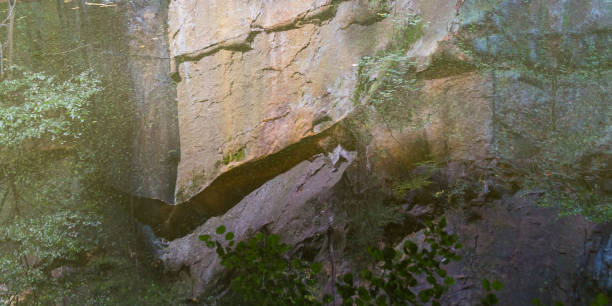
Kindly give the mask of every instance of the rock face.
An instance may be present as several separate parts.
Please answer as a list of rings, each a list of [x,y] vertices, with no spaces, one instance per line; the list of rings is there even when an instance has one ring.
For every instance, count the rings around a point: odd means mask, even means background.
[[[170,63],[166,23],[168,2],[164,0],[154,1],[131,1],[124,5],[127,29],[126,38],[129,52],[128,65],[132,87],[131,98],[135,114],[130,159],[131,168],[126,188],[129,193],[142,198],[155,199],[174,204],[174,192],[176,180],[176,172],[179,156],[179,144],[176,100],[176,89],[169,75]]]
[[[586,263],[586,268],[583,272],[585,278],[592,287],[602,290],[612,291],[612,227],[608,224],[606,225],[599,225],[594,228],[593,233],[587,242],[586,246],[589,251],[589,256],[584,259]]]
[[[181,153],[177,182],[177,202],[185,202],[210,187],[213,181],[239,165],[263,159],[311,136],[321,133],[347,116],[353,108],[351,100],[356,83],[357,66],[362,56],[371,55],[386,47],[395,23],[389,18],[383,19],[384,8],[364,0],[342,1],[321,0],[317,1],[301,0],[281,3],[266,1],[223,1],[200,0],[196,1],[171,1],[169,20],[170,47],[178,79],[179,121]],[[436,22],[422,40],[430,50],[446,32],[456,12],[454,6],[443,5],[432,17]],[[426,5],[410,1],[397,1],[397,18],[417,13],[421,6],[434,7],[429,1]],[[209,201],[201,205],[220,212],[229,207]],[[281,172],[273,171],[272,176]]]
[[[406,0],[373,2],[364,0],[340,1],[329,0],[265,1],[173,0],[169,10],[169,40],[172,72],[177,84],[180,151],[174,207],[166,208],[168,227],[183,223],[182,233],[194,232],[171,242],[162,258],[169,272],[189,271],[196,297],[215,290],[222,272],[216,255],[197,239],[223,223],[240,238],[260,229],[273,232],[300,251],[307,243],[323,261],[325,241],[319,238],[331,225],[330,199],[341,198],[346,193],[359,194],[371,186],[390,187],[415,168],[415,164],[427,160],[444,161],[447,168],[437,183],[448,191],[474,195],[466,207],[435,212],[449,216],[466,245],[466,259],[452,268],[459,281],[449,296],[449,304],[470,305],[479,300],[479,277],[497,278],[507,285],[502,299],[510,305],[525,305],[537,296],[546,302],[582,303],[586,288],[580,281],[591,278],[598,288],[610,289],[609,233],[578,217],[557,219],[558,210],[538,208],[532,191],[518,188],[515,181],[522,173],[508,174],[506,184],[493,173],[506,171],[500,160],[518,160],[548,154],[569,163],[610,154],[610,131],[612,111],[606,97],[610,91],[611,33],[612,7],[600,1],[445,1]],[[397,22],[414,22],[413,16],[421,16],[422,27],[409,46],[399,56],[415,63],[404,70],[399,82],[412,81],[410,92],[389,92],[384,68],[404,69],[384,63],[364,74],[363,56],[387,55],[396,38]],[[385,114],[377,112],[372,93],[377,88],[396,98],[398,107]],[[463,168],[452,170],[452,163],[489,164],[484,172]],[[606,192],[610,176],[600,171],[594,178],[587,175],[587,184],[598,181]],[[344,254],[347,236],[345,230],[338,230],[338,254]],[[459,191],[456,177],[470,178],[479,182]],[[421,198],[423,211],[434,211],[433,195]],[[338,160],[327,155],[337,151],[338,144],[352,151]],[[389,116],[405,120],[400,127],[386,125]],[[547,146],[562,143],[566,151],[546,151]],[[351,261],[340,258],[342,269],[350,269]],[[416,120],[423,123],[418,129],[407,124]],[[200,216],[219,215],[202,223]],[[361,117],[364,108],[375,115]],[[588,139],[601,139],[602,144],[594,145]]]
[[[585,285],[580,279],[580,272],[589,253],[587,242],[595,226],[581,217],[572,217],[557,219],[558,211],[554,209],[545,209],[535,206],[529,194],[516,194],[488,204],[484,207],[475,207],[469,210],[451,213],[452,222],[465,245],[462,261],[450,268],[449,272],[457,277],[458,283],[448,295],[447,305],[473,305],[483,293],[480,284],[482,278],[502,281],[505,289],[497,295],[499,299],[510,305],[529,305],[534,298],[538,298],[546,305],[560,301],[567,305],[586,304]]]
[[[194,282],[193,296],[197,297],[214,289],[222,271],[216,252],[212,249],[208,249],[203,242],[199,240],[199,235],[214,235],[215,229],[220,225],[224,225],[235,234],[238,241],[255,232],[265,230],[279,234],[284,243],[305,247],[313,237],[324,235],[333,220],[332,213],[325,204],[333,194],[345,171],[355,158],[355,153],[346,151],[338,146],[334,153],[316,155],[312,161],[304,161],[285,173],[268,182],[248,196],[222,216],[212,218],[185,237],[172,241],[161,256],[169,272],[177,272],[186,269]]]

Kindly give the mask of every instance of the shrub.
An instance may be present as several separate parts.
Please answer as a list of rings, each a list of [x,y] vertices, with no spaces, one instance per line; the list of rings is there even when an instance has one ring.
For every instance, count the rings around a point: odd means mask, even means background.
[[[10,225],[0,227],[0,253],[0,283],[7,284],[12,293],[17,293],[36,286],[41,282],[49,279],[48,271],[62,263],[76,262],[83,253],[97,246],[100,238],[97,232],[101,222],[98,217],[77,212],[61,211],[54,214],[46,215],[31,219],[19,219]]]
[[[287,244],[281,243],[277,235],[259,233],[245,241],[235,243],[233,232],[226,232],[225,226],[221,226],[216,229],[217,235],[224,235],[225,242],[211,240],[211,236],[205,235],[199,237],[208,247],[215,249],[221,260],[221,264],[229,271],[231,278],[230,287],[240,304],[257,305],[293,305],[318,304],[312,293],[312,288],[316,283],[315,277],[321,270],[321,263],[315,263],[310,264],[296,258],[292,258],[287,254],[290,248]]]
[[[442,266],[462,258],[455,252],[462,247],[456,235],[445,232],[446,221],[443,217],[438,223],[426,222],[424,245],[420,247],[414,242],[407,240],[397,248],[369,248],[369,252],[376,265],[361,272],[361,285],[357,285],[358,281],[350,272],[335,280],[344,305],[369,305],[426,304],[439,305],[439,299],[455,281]],[[279,236],[259,233],[245,241],[234,243],[234,233],[226,231],[225,226],[219,226],[215,232],[220,236],[224,235],[224,241],[212,240],[208,234],[199,237],[210,248],[214,248],[221,259],[221,264],[229,270],[231,291],[238,295],[240,304],[259,305],[317,305],[331,302],[332,297],[328,295],[323,296],[322,302],[315,297],[316,276],[321,270],[322,265],[316,262],[308,263],[288,255],[289,246],[280,242]]]
[[[424,232],[426,245],[420,247],[414,242],[407,240],[396,249],[389,247],[383,249],[371,248],[370,253],[374,260],[381,264],[373,269],[364,269],[360,274],[362,286],[358,286],[354,276],[350,273],[343,276],[338,283],[339,291],[343,298],[343,305],[394,305],[410,303],[415,305],[431,303],[433,305],[440,305],[439,300],[444,292],[455,283],[455,279],[449,275],[442,265],[462,258],[455,252],[463,246],[457,242],[457,236],[449,234],[445,231],[446,221],[443,217],[438,223],[427,222],[427,226]],[[427,287],[423,287],[423,279],[427,282]]]

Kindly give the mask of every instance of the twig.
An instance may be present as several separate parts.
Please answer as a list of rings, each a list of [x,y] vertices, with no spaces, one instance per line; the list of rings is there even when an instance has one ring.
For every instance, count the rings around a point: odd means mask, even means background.
[[[50,53],[46,55],[61,55],[76,51],[81,49],[87,47],[91,46],[95,44],[97,44],[100,42],[95,42],[93,43],[92,43],[80,46],[77,47],[66,51],[54,53]]]

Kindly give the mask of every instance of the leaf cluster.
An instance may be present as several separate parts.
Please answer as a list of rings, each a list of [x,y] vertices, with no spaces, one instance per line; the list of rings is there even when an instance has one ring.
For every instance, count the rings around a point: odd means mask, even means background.
[[[0,146],[19,147],[32,140],[64,141],[81,137],[81,132],[78,128],[78,124],[84,123],[88,105],[94,95],[100,91],[99,81],[91,70],[85,71],[65,81],[61,81],[50,75],[40,72],[32,72],[19,68],[13,68],[15,78],[3,80],[0,84]]]
[[[441,266],[461,259],[457,252],[462,246],[458,241],[458,237],[445,231],[446,221],[443,217],[438,223],[428,222],[424,232],[425,236],[424,245],[420,247],[414,242],[407,240],[397,249],[387,247],[383,249],[373,248],[369,250],[372,257],[380,265],[373,269],[364,269],[360,275],[362,285],[358,285],[354,276],[350,273],[344,275],[337,283],[344,305],[400,305],[405,304],[418,305],[425,304],[440,305],[439,299],[456,280]],[[423,285],[423,278],[428,285]]]
[[[417,305],[431,303],[438,306],[441,297],[455,281],[442,266],[461,259],[456,250],[462,248],[457,236],[445,231],[446,221],[443,217],[439,222],[428,222],[424,233],[425,237],[422,247],[407,239],[399,248],[369,248],[369,253],[376,264],[373,268],[364,269],[357,278],[350,273],[341,276],[335,282],[344,305],[387,305],[410,304]],[[326,294],[321,301],[313,294],[316,283],[315,276],[321,271],[322,265],[316,262],[310,264],[288,255],[290,247],[282,243],[277,235],[258,233],[249,239],[236,243],[234,232],[227,232],[225,226],[221,226],[216,229],[216,234],[222,239],[214,241],[209,234],[198,237],[210,248],[214,248],[221,259],[221,263],[231,274],[230,288],[239,298],[239,303],[251,305],[314,305],[328,303],[333,299]]]
[[[14,294],[37,285],[49,278],[48,272],[59,264],[79,260],[78,256],[98,245],[100,236],[96,233],[101,225],[100,218],[92,215],[65,210],[49,215],[45,215],[30,219],[19,219],[7,226],[0,227],[0,283],[6,284]]]
[[[200,236],[200,240],[206,243],[207,247],[215,249],[221,260],[221,265],[228,269],[231,276],[230,287],[231,291],[239,301],[240,304],[251,305],[307,305],[318,304],[312,292],[312,288],[316,283],[316,275],[320,272],[322,267],[320,263],[309,264],[297,258],[291,258],[288,254],[290,247],[286,244],[280,242],[280,238],[273,234],[264,234],[259,232],[249,239],[236,243],[234,240],[235,236],[233,232],[226,232],[226,228],[222,225],[216,229],[216,234],[222,236],[224,241],[214,240],[208,235]]]
[[[490,281],[486,278],[482,280],[482,286],[486,293],[486,294],[481,300],[481,305],[486,306],[495,305],[499,303],[499,302],[498,298],[494,291],[499,291],[503,289],[503,284],[499,281],[498,280]]]

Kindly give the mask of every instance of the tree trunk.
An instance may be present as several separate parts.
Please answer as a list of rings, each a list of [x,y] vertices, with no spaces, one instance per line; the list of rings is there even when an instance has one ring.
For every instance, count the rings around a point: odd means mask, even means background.
[[[8,5],[13,7],[9,9],[9,22],[7,36],[8,34],[8,67],[12,66],[13,60],[13,28],[14,24],[15,8],[16,0],[12,5],[10,4]]]

